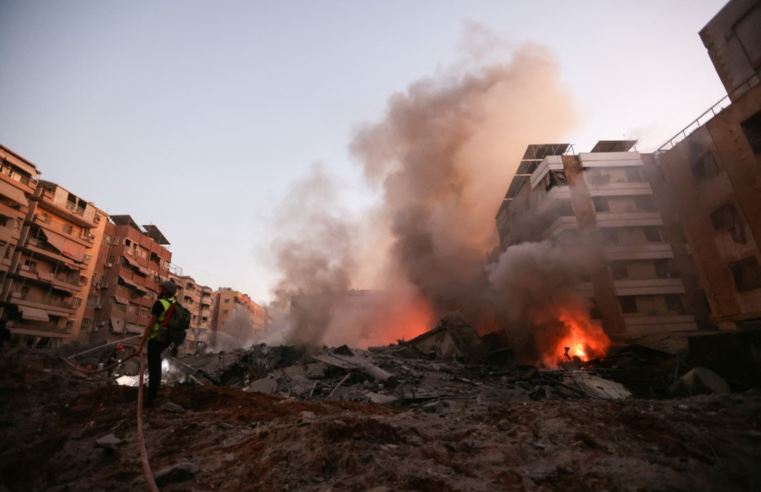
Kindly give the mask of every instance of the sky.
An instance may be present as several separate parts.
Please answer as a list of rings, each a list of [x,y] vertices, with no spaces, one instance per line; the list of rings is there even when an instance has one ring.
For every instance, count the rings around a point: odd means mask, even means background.
[[[173,263],[204,285],[240,289],[261,303],[271,300],[270,288],[277,277],[268,248],[277,231],[273,213],[292,183],[319,161],[341,185],[341,201],[358,210],[378,197],[363,184],[360,168],[346,148],[359,125],[381,119],[390,96],[405,91],[412,82],[448,69],[463,58],[461,42],[465,25],[480,24],[513,45],[529,42],[547,45],[559,60],[562,80],[573,96],[582,120],[568,139],[577,152],[587,151],[600,139],[639,139],[639,151],[655,150],[725,94],[697,32],[726,4],[723,0],[562,1],[446,0],[391,0],[380,2],[345,0],[224,1],[0,0],[0,142],[37,165],[44,179],[54,181],[111,214],[129,214],[140,224],[156,224],[172,244]]]

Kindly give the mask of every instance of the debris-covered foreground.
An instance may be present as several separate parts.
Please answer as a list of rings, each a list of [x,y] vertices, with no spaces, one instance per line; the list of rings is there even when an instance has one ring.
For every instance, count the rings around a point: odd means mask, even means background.
[[[357,403],[352,401],[303,400],[215,385],[164,387],[165,405],[145,412],[145,431],[150,461],[162,490],[206,491],[210,490],[423,491],[565,490],[759,490],[761,481],[761,397],[756,390],[722,395],[705,395],[673,400],[515,399],[467,395],[459,399],[454,385],[445,396],[404,406]],[[136,388],[111,384],[103,377],[87,377],[69,371],[62,362],[48,355],[15,350],[0,357],[0,490],[19,491],[109,490],[114,491],[147,490],[140,465],[136,426]],[[452,374],[453,384],[478,388],[480,382]]]

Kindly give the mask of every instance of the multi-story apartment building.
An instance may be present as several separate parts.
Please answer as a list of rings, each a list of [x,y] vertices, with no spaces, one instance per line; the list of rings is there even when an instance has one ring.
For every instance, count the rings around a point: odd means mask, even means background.
[[[157,297],[158,283],[168,278],[172,252],[167,248],[169,242],[155,225],[140,226],[128,215],[112,215],[106,223],[102,241],[98,254],[83,322],[83,329],[89,341],[102,340],[110,341],[142,333],[150,318],[150,310]]]
[[[33,194],[28,197],[29,203],[24,223],[21,229],[16,249],[12,256],[2,294],[2,298],[9,303],[8,316],[13,334],[17,336],[22,344],[38,347],[54,347],[78,337],[85,309],[89,279],[95,267],[92,256],[99,248],[105,223],[105,214],[90,203],[55,183],[39,180]]]
[[[761,36],[761,3],[756,0],[732,0],[701,30],[700,35],[718,74],[728,94],[663,146],[658,154],[659,169],[675,211],[679,214],[690,249],[698,266],[700,281],[708,301],[713,320],[722,330],[761,328],[761,196]]]
[[[191,313],[191,324],[186,336],[186,341],[183,348],[185,352],[192,353],[203,348],[209,344],[212,324],[213,289],[200,285],[190,276],[170,272],[169,277],[178,287],[178,291],[175,297],[179,303]]]
[[[212,326],[212,332],[218,332],[228,320],[238,311],[243,311],[247,313],[251,321],[250,332],[252,334],[257,331],[265,329],[268,317],[265,309],[251,299],[248,295],[229,288],[221,288],[214,293],[214,304]]]
[[[7,274],[11,264],[11,260],[18,243],[23,225],[29,209],[29,198],[34,194],[40,173],[35,165],[4,146],[0,145],[0,275],[2,275],[2,286],[8,278]]]
[[[690,269],[690,262],[673,217],[664,217],[658,208],[660,202],[653,195],[653,188],[647,178],[646,162],[653,166],[652,157],[631,150],[635,141],[600,141],[590,153],[571,154],[569,144],[529,145],[496,216],[501,251],[520,242],[549,240],[559,242],[565,237],[583,235],[591,254],[601,258],[601,268],[586,279],[580,279],[579,293],[591,300],[605,330],[610,334],[637,336],[654,332],[692,330],[698,327],[691,306],[700,303],[699,294],[687,291],[681,272]]]

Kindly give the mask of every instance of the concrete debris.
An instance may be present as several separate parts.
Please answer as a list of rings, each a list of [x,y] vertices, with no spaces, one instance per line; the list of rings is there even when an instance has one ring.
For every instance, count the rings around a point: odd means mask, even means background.
[[[173,413],[185,413],[186,411],[183,407],[177,404],[171,402],[168,402],[164,403],[159,407],[161,410]]]
[[[276,379],[270,375],[264,378],[256,380],[249,385],[244,391],[251,392],[257,392],[267,394],[275,394],[278,386]]]
[[[154,477],[157,486],[162,487],[173,484],[184,482],[193,478],[200,470],[198,466],[190,462],[184,462],[163,469],[157,472]]]
[[[596,399],[612,400],[629,398],[633,395],[624,386],[619,383],[601,378],[582,371],[574,371],[567,373],[567,378],[563,380],[567,385],[571,382],[577,385],[584,394]]]
[[[680,379],[672,384],[670,388],[671,393],[676,396],[689,396],[699,394],[729,394],[731,389],[724,379],[714,372],[709,369],[702,367],[696,367],[688,372]]]
[[[312,424],[315,420],[315,414],[310,411],[302,411],[299,415],[299,417],[296,422],[297,426],[304,426]]]
[[[111,433],[96,440],[96,444],[100,447],[110,447],[117,446],[122,443],[122,440],[118,438],[112,433]]]

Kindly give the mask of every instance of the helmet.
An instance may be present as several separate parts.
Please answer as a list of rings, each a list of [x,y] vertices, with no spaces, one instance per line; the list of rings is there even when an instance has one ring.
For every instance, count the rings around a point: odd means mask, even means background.
[[[177,292],[177,287],[175,283],[170,280],[165,280],[159,284],[159,287],[163,289],[165,292],[171,296],[174,296]]]
[[[116,347],[117,351],[123,351],[124,349],[122,345],[119,345]]]

